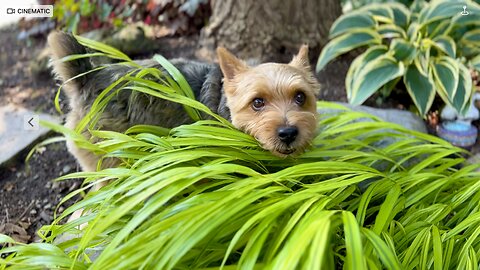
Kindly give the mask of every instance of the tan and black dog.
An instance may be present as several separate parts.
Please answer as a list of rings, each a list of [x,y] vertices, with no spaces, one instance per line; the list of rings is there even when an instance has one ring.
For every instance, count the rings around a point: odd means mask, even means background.
[[[251,67],[223,48],[217,48],[218,64],[197,62],[183,59],[171,59],[171,63],[182,73],[192,88],[197,100],[209,107],[214,112],[229,120],[236,128],[255,137],[262,147],[281,157],[302,153],[306,147],[310,145],[317,127],[316,95],[320,89],[308,63],[308,48],[305,44],[289,64],[266,63]],[[180,104],[141,94],[133,98],[130,90],[121,90],[106,107],[98,123],[98,127],[105,130],[124,131],[130,127],[139,124],[148,124],[172,128],[192,121]],[[64,86],[71,109],[67,117],[66,126],[73,129],[86,114],[94,101],[101,92],[120,77],[134,69],[125,65],[112,65],[105,68],[71,80]],[[82,58],[71,61],[60,61],[64,56],[87,53],[87,49],[80,44],[73,36],[60,32],[52,32],[48,38],[55,74],[63,81],[93,69],[91,61],[87,58]],[[67,143],[69,150],[78,160],[84,171],[94,171],[97,167],[98,157],[92,153],[78,147],[71,141]],[[162,69],[158,62],[151,60],[137,61],[142,66]],[[89,134],[86,130],[83,134],[88,138]],[[104,164],[106,168],[114,164]]]

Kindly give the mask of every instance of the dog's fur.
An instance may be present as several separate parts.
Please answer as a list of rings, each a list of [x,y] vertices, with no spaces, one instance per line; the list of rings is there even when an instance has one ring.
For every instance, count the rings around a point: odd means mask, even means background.
[[[190,85],[197,99],[216,113],[231,121],[235,127],[255,137],[264,148],[281,157],[302,153],[313,138],[316,128],[316,95],[319,90],[319,86],[310,69],[308,62],[308,48],[305,44],[289,64],[267,63],[252,67],[240,60],[223,48],[217,49],[219,64],[205,63],[181,59],[171,59],[171,63],[182,73]],[[106,107],[98,123],[98,127],[105,130],[124,131],[135,124],[148,124],[166,127],[173,127],[192,122],[180,104],[138,93],[134,94],[129,90],[121,90]],[[69,99],[71,110],[67,117],[66,126],[74,129],[88,111],[99,93],[133,68],[121,65],[112,65],[105,68],[74,79],[66,83],[64,88]],[[79,44],[75,38],[65,33],[54,32],[47,38],[51,50],[53,67],[57,76],[64,81],[94,68],[87,57],[65,62],[61,61],[64,56],[87,53],[86,48]],[[96,171],[98,159],[94,154],[76,146],[72,141],[67,143],[70,152],[77,158],[84,171]],[[284,142],[279,137],[279,130],[283,127],[295,127],[299,131],[292,142]],[[157,62],[152,60],[146,60],[136,62],[144,67],[153,67],[163,70]],[[253,108],[252,102],[260,98],[264,105],[258,110]],[[306,101],[298,103],[298,93],[303,93]],[[103,162],[103,167],[110,167],[116,164]],[[88,138],[90,134],[86,131],[82,134]]]

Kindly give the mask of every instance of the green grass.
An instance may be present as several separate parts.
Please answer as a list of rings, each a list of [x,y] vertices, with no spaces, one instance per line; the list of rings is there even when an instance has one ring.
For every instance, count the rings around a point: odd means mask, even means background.
[[[0,269],[294,269],[477,269],[480,249],[480,180],[479,165],[466,165],[458,169],[464,162],[463,151],[435,137],[403,129],[399,126],[374,119],[370,122],[354,121],[367,116],[331,103],[319,102],[317,106],[340,109],[339,113],[323,115],[319,123],[319,132],[308,151],[296,159],[280,159],[263,150],[253,138],[233,128],[230,123],[212,113],[203,105],[187,97],[184,80],[169,66],[165,66],[175,79],[167,78],[157,70],[147,69],[120,79],[129,89],[180,102],[189,108],[191,116],[211,115],[214,120],[203,120],[169,130],[160,127],[144,126],[133,127],[124,134],[93,129],[95,118],[114,90],[108,88],[80,128],[89,127],[93,135],[103,140],[93,145],[74,132],[51,124],[46,124],[95,152],[123,160],[122,166],[95,172],[70,174],[59,179],[84,178],[84,187],[66,197],[65,201],[98,182],[115,180],[99,191],[88,193],[86,197],[60,214],[51,225],[43,227],[39,232],[44,242],[25,245],[17,243],[7,236],[0,236],[0,242],[11,244],[1,250]],[[57,223],[79,208],[88,210],[84,217],[63,225]],[[165,78],[166,86],[147,80],[149,76]],[[62,235],[70,235],[71,239],[61,243],[53,240]],[[390,140],[390,144],[379,148],[378,141]],[[86,222],[87,226],[80,231],[75,227]],[[108,49],[109,54],[117,53]]]

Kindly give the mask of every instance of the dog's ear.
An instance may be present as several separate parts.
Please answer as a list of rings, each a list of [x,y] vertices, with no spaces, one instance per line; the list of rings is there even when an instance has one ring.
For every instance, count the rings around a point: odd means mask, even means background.
[[[235,76],[236,75],[245,71],[249,68],[248,67],[246,63],[236,57],[226,49],[223,47],[218,47],[216,51],[217,51],[217,54],[221,70],[226,80],[230,80],[231,82]]]
[[[306,44],[302,45],[298,53],[293,58],[289,64],[289,65],[308,71],[310,71],[310,67],[308,53],[308,46],[309,45]]]

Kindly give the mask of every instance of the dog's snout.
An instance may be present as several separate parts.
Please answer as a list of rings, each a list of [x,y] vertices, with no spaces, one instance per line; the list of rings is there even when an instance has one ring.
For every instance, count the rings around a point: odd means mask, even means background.
[[[288,144],[292,143],[296,138],[298,134],[298,128],[295,126],[282,126],[284,127],[279,127],[277,130],[277,134],[280,140],[285,143]]]

